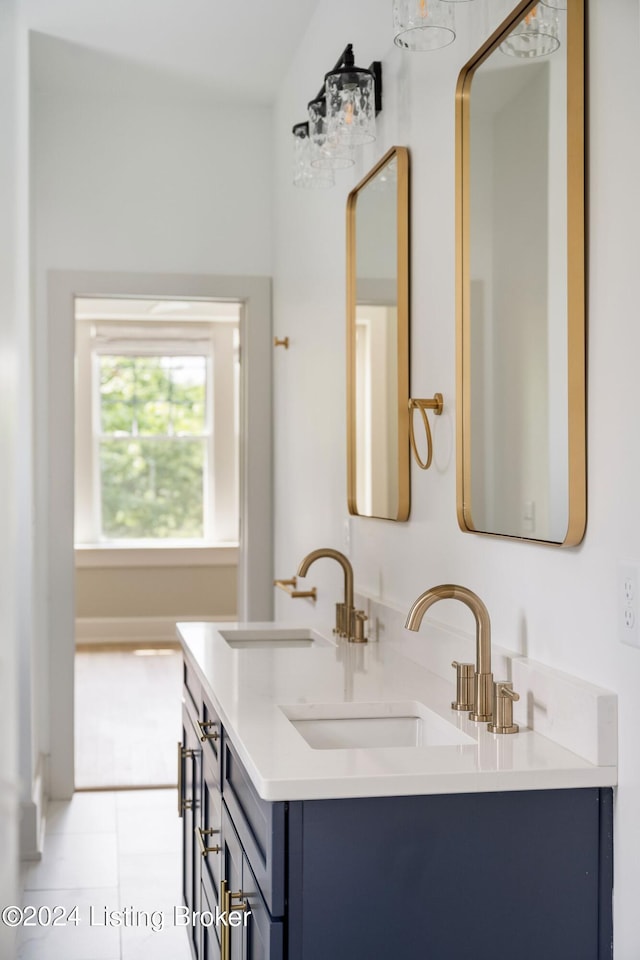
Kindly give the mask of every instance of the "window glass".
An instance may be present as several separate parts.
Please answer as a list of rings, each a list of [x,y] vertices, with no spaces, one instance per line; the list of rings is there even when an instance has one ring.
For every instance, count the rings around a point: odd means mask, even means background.
[[[100,371],[99,384],[100,426],[99,459],[101,519],[101,535],[109,539],[148,538],[204,538],[204,489],[206,466],[206,436],[207,358],[203,356],[121,356],[101,355],[98,359]]]
[[[102,525],[102,535],[109,539],[173,538],[177,539],[200,538],[204,537],[203,495],[205,451],[205,440],[174,441],[166,439],[123,439],[100,440],[100,462]]]

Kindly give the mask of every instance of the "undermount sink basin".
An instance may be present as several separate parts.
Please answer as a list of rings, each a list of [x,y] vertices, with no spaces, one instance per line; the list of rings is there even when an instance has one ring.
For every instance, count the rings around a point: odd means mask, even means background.
[[[475,741],[452,724],[417,701],[398,703],[371,703],[313,704],[285,706],[281,707],[285,715],[300,734],[313,749],[361,749],[397,747],[428,747],[452,745],[474,745]]]
[[[284,628],[272,629],[256,628],[254,629],[224,630],[220,631],[220,635],[231,648],[238,649],[267,649],[284,648],[288,649],[317,647],[330,645],[326,639],[306,628]]]

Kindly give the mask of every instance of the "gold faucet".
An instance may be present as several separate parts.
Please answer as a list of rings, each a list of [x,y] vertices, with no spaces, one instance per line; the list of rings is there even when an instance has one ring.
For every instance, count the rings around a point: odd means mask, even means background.
[[[331,548],[319,548],[306,555],[298,567],[297,576],[305,577],[312,563],[321,558],[327,558],[336,560],[342,568],[344,573],[344,602],[336,604],[336,620],[334,632],[341,636],[346,636],[350,642],[367,642],[364,633],[364,622],[366,618],[363,611],[355,610],[354,605],[353,568],[347,557],[340,552]]]
[[[474,677],[473,708],[469,715],[473,721],[489,722],[493,721],[493,676],[491,670],[491,631],[489,614],[487,608],[477,595],[468,589],[454,584],[444,584],[429,589],[418,597],[411,607],[405,624],[406,628],[415,631],[419,629],[425,612],[436,602],[443,599],[455,599],[462,602],[471,609],[476,621],[476,664]]]

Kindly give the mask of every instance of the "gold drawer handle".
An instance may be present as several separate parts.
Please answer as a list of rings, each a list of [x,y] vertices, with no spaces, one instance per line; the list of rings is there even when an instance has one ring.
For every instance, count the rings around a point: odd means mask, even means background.
[[[228,884],[225,880],[220,882],[220,898],[222,911],[228,913],[234,910],[241,911],[248,911],[249,907],[245,899],[247,895],[241,891],[234,893],[228,889]],[[231,956],[231,928],[224,923],[221,928],[221,960],[230,960]],[[235,899],[240,899],[244,902],[235,905],[231,902]]]
[[[182,742],[178,741],[177,745],[178,749],[177,796],[178,794],[178,815],[181,819],[186,808],[192,808],[192,801],[187,801],[183,799],[183,759],[193,758],[194,750],[183,748]]]
[[[230,960],[230,946],[229,929],[226,923],[223,923],[220,928],[220,936],[221,960]],[[223,914],[229,910],[229,898],[228,885],[225,880],[221,880],[219,890],[220,908]]]
[[[205,837],[220,833],[220,830],[210,828],[206,830],[196,826],[195,831],[202,856],[206,858],[209,853],[220,853],[222,848],[217,844],[210,847],[206,846]]]
[[[212,733],[208,733],[207,731],[209,727],[217,727],[217,721],[197,721],[200,728],[200,738],[201,742],[212,741],[218,741],[220,737],[220,733],[216,730]]]
[[[229,910],[233,910],[244,911],[248,910],[248,905],[246,901],[247,894],[242,891],[234,893],[230,891],[228,895],[229,899]],[[235,899],[242,900],[242,903],[236,904],[235,905],[231,902]]]

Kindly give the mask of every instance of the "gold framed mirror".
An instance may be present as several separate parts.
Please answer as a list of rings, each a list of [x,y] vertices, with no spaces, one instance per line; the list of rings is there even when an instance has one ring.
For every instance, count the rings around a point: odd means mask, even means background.
[[[400,521],[408,519],[410,509],[409,383],[409,153],[405,147],[392,147],[349,195],[347,202],[347,459],[348,509],[351,514]]]
[[[462,530],[569,546],[581,542],[586,524],[585,265],[584,154],[584,0],[567,0],[566,11],[533,0],[523,0],[459,73],[456,99],[457,471],[457,509]]]

